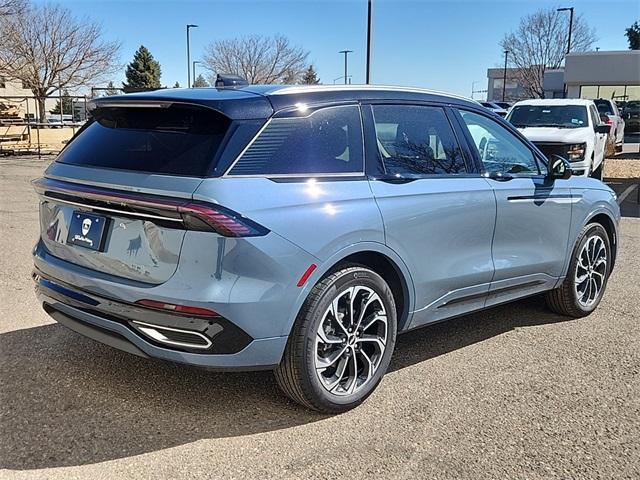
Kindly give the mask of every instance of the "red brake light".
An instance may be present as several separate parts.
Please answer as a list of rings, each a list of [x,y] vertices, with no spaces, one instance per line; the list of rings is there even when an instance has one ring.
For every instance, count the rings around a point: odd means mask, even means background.
[[[192,315],[210,317],[221,317],[218,313],[212,310],[204,308],[192,306],[172,304],[168,303],[145,299],[134,302],[138,305],[154,309],[167,311],[187,315]]]
[[[203,222],[209,227],[222,235],[231,237],[254,236],[263,235],[267,233],[264,228],[247,219],[220,207],[193,203],[182,206],[178,206],[178,210],[182,215],[185,225],[195,227],[194,220]]]

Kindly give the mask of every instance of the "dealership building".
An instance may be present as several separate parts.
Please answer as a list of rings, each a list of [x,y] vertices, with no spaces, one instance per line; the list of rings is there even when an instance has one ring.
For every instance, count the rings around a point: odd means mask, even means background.
[[[620,103],[632,100],[640,100],[640,50],[627,50],[625,51],[598,51],[568,54],[565,59],[565,67],[561,69],[546,70],[543,81],[543,87],[545,94],[545,98],[563,98],[566,93],[566,98],[606,98],[615,100]],[[494,68],[487,71],[488,82],[487,97],[488,101],[500,101],[502,97],[502,85],[504,77],[504,69]],[[507,81],[505,87],[505,100],[514,101],[526,98],[523,87],[518,83],[517,69],[507,69]]]

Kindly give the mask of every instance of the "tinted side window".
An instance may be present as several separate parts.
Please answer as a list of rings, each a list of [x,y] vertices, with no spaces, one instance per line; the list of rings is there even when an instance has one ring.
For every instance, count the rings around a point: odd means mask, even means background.
[[[339,106],[320,109],[303,118],[274,118],[230,170],[229,175],[274,175],[363,173],[363,149],[362,130],[359,107],[355,106]]]
[[[465,162],[445,113],[442,108],[404,105],[379,105],[373,107],[375,125],[378,147],[386,172],[391,175],[442,174],[460,174],[466,172]]]
[[[482,115],[467,111],[460,111],[461,115],[470,133],[486,171],[490,173],[507,173],[513,175],[535,175],[539,174],[538,166],[532,151],[514,135],[496,122]]]

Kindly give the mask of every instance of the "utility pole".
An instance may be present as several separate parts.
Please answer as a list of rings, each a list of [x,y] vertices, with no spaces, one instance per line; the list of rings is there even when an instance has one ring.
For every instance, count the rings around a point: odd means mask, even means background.
[[[569,11],[570,13],[570,17],[569,28],[568,37],[567,52],[565,53],[569,54],[571,50],[572,28],[573,24],[574,12],[574,7],[564,7],[562,8],[558,8],[557,10],[558,12]]]
[[[505,59],[504,62],[503,79],[502,98],[502,102],[506,101],[505,100],[506,81],[507,79],[507,65],[509,50],[504,50]]]
[[[187,88],[191,88],[191,71],[190,48],[190,28],[197,28],[199,25],[190,24],[186,24],[186,35],[187,57],[187,73],[188,75]]]
[[[344,83],[347,84],[348,80],[348,54],[354,52],[350,50],[343,50],[338,53],[344,54]]]
[[[372,0],[368,0],[368,10],[367,33],[367,48],[366,71],[366,84],[371,84],[371,67],[372,45]]]

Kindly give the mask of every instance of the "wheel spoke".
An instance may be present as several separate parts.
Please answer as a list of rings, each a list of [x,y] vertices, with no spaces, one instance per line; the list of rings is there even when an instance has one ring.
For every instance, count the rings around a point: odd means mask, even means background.
[[[349,368],[350,382],[349,387],[345,390],[347,390],[347,394],[352,394],[355,390],[357,382],[357,362],[355,354],[355,350],[352,349],[351,355],[349,356],[348,361]]]
[[[576,283],[578,284],[582,284],[589,276],[586,272],[585,274],[576,277]]]
[[[373,291],[368,297],[361,308],[355,327],[356,331],[360,327],[363,319],[367,310],[370,305],[377,301],[381,304],[379,296]]]
[[[347,329],[346,329],[340,316],[339,307],[338,307],[341,296],[337,296],[331,303],[330,310],[332,314],[336,324],[338,325],[345,335],[348,335]]]
[[[343,379],[349,359],[342,356],[341,361],[338,365],[335,373],[333,377],[331,383],[325,384],[327,389],[331,391],[340,384]]]
[[[322,343],[327,344],[338,344],[343,343],[344,339],[340,337],[332,335],[328,335],[324,330],[323,328],[320,328],[317,333],[318,337]]]
[[[356,343],[373,343],[377,344],[379,349],[384,352],[385,346],[385,342],[376,335],[364,335],[362,336],[356,340]]]
[[[338,361],[348,348],[348,346],[346,345],[334,351],[333,353],[326,357],[322,357],[317,355],[316,364],[316,369],[326,369],[330,367],[337,361]]]
[[[360,356],[364,359],[365,363],[365,366],[367,374],[365,382],[369,380],[373,375],[374,371],[374,365],[372,361],[369,356],[368,356],[364,350],[360,350]]]

